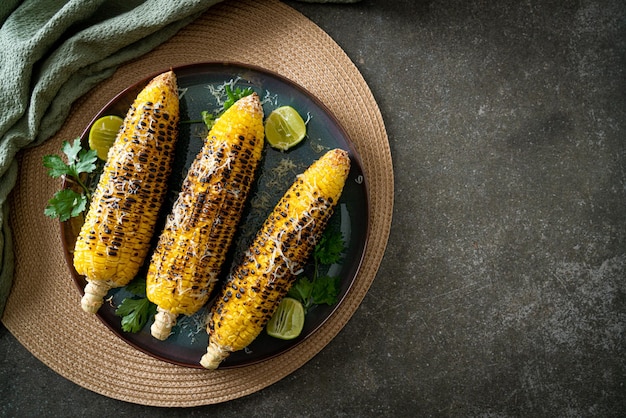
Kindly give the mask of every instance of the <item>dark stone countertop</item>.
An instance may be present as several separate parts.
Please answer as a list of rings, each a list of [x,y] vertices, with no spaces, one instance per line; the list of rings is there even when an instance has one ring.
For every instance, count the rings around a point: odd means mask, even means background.
[[[286,2],[322,27],[345,51],[363,75],[378,102],[385,121],[393,157],[396,194],[394,216],[388,247],[375,281],[355,315],[333,341],[302,368],[266,389],[228,403],[187,409],[163,409],[125,403],[90,392],[57,375],[24,349],[2,325],[0,329],[0,416],[220,416],[626,416],[626,73],[626,3],[616,0],[518,2],[365,0],[357,4],[341,5]]]

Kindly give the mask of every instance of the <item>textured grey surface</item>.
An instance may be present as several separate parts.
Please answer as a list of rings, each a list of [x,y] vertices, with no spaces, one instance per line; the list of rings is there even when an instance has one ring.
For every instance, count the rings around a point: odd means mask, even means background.
[[[626,38],[626,5],[621,1],[467,1],[365,0],[348,5],[289,3],[327,31],[359,68],[378,102],[388,131],[395,169],[396,202],[389,246],[375,282],[355,316],[329,346],[292,375],[257,393],[224,404],[179,410],[167,410],[124,403],[94,394],[58,376],[31,355],[1,326],[0,336],[0,416],[14,416],[360,416],[626,416]]]

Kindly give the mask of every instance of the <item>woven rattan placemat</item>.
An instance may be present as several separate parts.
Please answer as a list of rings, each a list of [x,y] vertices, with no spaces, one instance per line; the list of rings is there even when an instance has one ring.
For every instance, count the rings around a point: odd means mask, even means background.
[[[275,0],[260,2],[245,0],[220,3],[159,48],[119,69],[115,74],[76,103],[63,129],[42,146],[22,152],[19,157],[20,170],[18,184],[12,194],[10,207],[16,259],[15,282],[2,320],[11,333],[37,358],[64,377],[88,389],[112,398],[145,405],[182,407],[219,403],[253,393],[285,377],[308,361],[333,339],[355,312],[373,281],[387,244],[393,208],[393,171],[388,140],[378,106],[360,73],[339,46],[317,26],[295,10]],[[359,152],[368,182],[370,203],[370,234],[363,265],[349,293],[334,314],[313,336],[286,353],[270,360],[241,368],[211,371],[181,367],[157,360],[136,350],[118,338],[94,316],[81,312],[79,292],[74,284],[63,254],[59,224],[42,214],[47,201],[59,186],[58,182],[50,180],[42,165],[42,156],[58,152],[61,142],[79,135],[98,111],[112,98],[126,87],[166,68],[205,61],[233,61],[259,66],[278,73],[300,84],[324,103],[344,127]]]

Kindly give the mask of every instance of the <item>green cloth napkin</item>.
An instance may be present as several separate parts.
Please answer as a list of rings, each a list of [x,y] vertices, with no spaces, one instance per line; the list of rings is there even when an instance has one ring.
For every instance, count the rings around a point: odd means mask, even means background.
[[[16,183],[17,175],[16,153],[23,148],[41,143],[58,131],[69,112],[72,103],[98,83],[111,75],[119,65],[144,54],[170,38],[179,30],[220,0],[0,0],[0,111],[0,318],[11,288],[14,264],[8,216],[7,196]],[[310,2],[352,3],[359,0],[302,0]]]
[[[110,76],[120,64],[147,52],[168,39],[197,16],[219,0],[30,0],[24,1],[2,0],[0,7],[0,95],[0,270],[0,313],[1,317],[11,287],[13,272],[13,257],[7,209],[7,195],[16,183],[17,172],[16,153],[24,147],[40,143],[50,137],[58,130],[69,113],[70,104],[99,82]]]

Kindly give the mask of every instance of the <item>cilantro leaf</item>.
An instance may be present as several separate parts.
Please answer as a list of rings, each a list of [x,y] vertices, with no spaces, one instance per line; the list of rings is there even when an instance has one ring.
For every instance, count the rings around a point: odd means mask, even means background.
[[[148,300],[146,296],[146,277],[138,276],[123,288],[134,295],[130,297],[124,298],[114,314],[121,317],[122,331],[134,333],[138,332],[143,328],[150,318],[156,314],[157,310],[156,305]]]
[[[87,199],[85,195],[74,191],[70,189],[62,189],[64,190],[57,191],[48,202],[48,204],[44,210],[44,214],[52,218],[58,218],[62,222],[66,221],[72,217],[78,216],[87,207]]]
[[[64,141],[60,150],[67,156],[67,163],[58,155],[47,155],[43,157],[43,164],[48,170],[48,175],[53,178],[58,178],[64,176],[78,184],[84,192],[80,193],[67,189],[56,192],[54,196],[48,201],[48,204],[44,210],[44,214],[53,218],[59,218],[60,221],[65,221],[78,215],[85,210],[87,203],[90,198],[89,190],[79,176],[83,173],[92,173],[96,168],[97,154],[95,150],[84,150],[81,145],[80,138],[76,138],[72,143]]]
[[[80,173],[91,173],[96,169],[97,153],[95,150],[87,150],[82,148],[80,140],[78,136],[71,145],[69,141],[64,141],[60,150],[67,156],[67,163],[58,155],[47,155],[43,157],[43,163],[45,167],[49,168],[48,174],[53,178],[57,178],[63,175],[67,175],[80,184],[87,191],[85,186],[80,181]]]
[[[141,331],[147,322],[149,318],[153,316],[156,312],[156,306],[146,298],[125,298],[116,310],[115,314],[122,317],[121,321],[122,331],[134,333]]]
[[[58,178],[69,173],[69,167],[62,158],[58,155],[47,155],[43,157],[43,165],[50,170],[48,170],[48,174],[53,178]]]
[[[93,172],[96,168],[97,154],[97,150],[83,150],[79,152],[78,157],[74,165],[74,171],[76,177],[82,173],[89,173]]]
[[[217,119],[216,116],[211,113],[207,111],[202,111],[201,114],[202,120],[205,124],[208,130],[212,128],[215,123]]]
[[[329,265],[337,263],[342,260],[342,255],[345,250],[345,244],[341,232],[331,229],[327,229],[323,234],[314,250],[314,257],[320,264]]]
[[[138,277],[134,279],[129,283],[125,286],[125,290],[137,296],[144,297],[146,296],[146,279],[143,277]]]
[[[310,302],[313,291],[313,284],[307,277],[303,276],[297,280],[295,284],[289,289],[288,295],[293,298],[300,301],[306,309]]]
[[[75,138],[75,139],[72,145],[68,141],[64,141],[62,145],[61,151],[67,156],[68,160],[68,164],[71,165],[77,161],[79,152],[82,148],[80,142],[80,138]]]
[[[300,276],[288,292],[289,296],[301,302],[306,312],[315,305],[327,304],[330,305],[337,303],[340,287],[340,278],[336,276],[319,275],[320,265],[325,265],[329,266],[342,261],[342,256],[346,248],[345,242],[340,231],[333,228],[327,228],[314,248],[313,255],[314,271],[312,280],[305,276]]]
[[[324,304],[331,305],[336,304],[339,292],[340,278],[336,276],[321,276],[316,278],[312,291],[312,303],[319,305]]]

